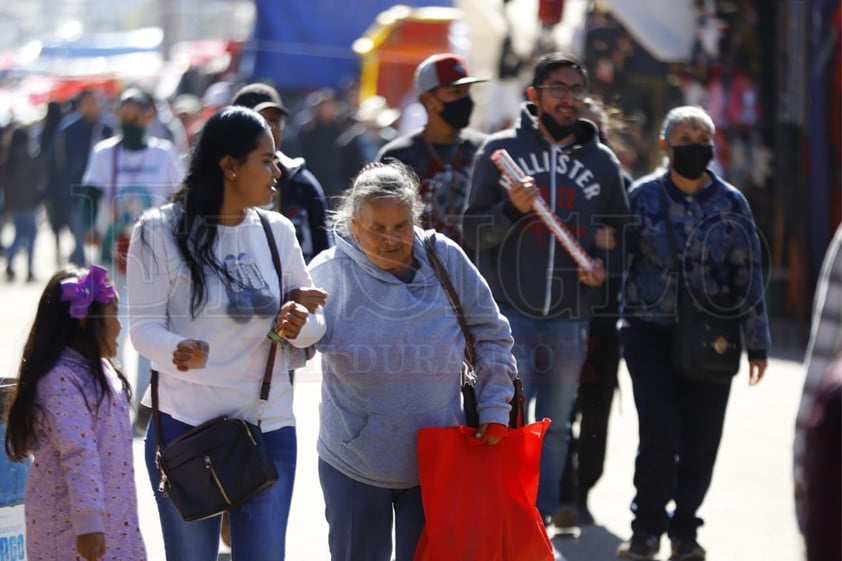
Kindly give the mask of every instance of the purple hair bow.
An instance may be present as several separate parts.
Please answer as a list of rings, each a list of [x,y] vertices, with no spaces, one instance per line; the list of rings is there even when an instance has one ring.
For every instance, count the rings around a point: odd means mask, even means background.
[[[70,302],[70,315],[78,320],[86,318],[92,302],[108,303],[115,298],[116,292],[113,285],[106,282],[107,269],[92,264],[88,273],[78,278],[67,278],[60,282],[62,292],[61,301]]]

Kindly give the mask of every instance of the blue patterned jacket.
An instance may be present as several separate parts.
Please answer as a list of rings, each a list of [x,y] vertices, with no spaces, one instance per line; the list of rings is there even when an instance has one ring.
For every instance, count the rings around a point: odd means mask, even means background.
[[[740,191],[707,169],[712,181],[699,192],[691,195],[682,192],[673,184],[665,170],[661,169],[640,179],[630,188],[629,197],[632,219],[625,232],[627,268],[623,297],[622,314],[627,319],[633,318],[660,325],[669,325],[675,321],[677,275],[665,221],[662,192],[666,192],[676,245],[687,286],[696,301],[712,312],[740,318],[749,359],[765,359],[771,342],[764,298],[765,287],[760,240],[748,202]]]

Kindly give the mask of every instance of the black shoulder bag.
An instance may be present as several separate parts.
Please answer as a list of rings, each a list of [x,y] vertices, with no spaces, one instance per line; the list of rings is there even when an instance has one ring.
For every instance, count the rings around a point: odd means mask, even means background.
[[[205,422],[175,439],[162,450],[158,400],[158,372],[153,370],[151,380],[153,419],[156,442],[156,465],[160,473],[159,493],[169,497],[184,520],[189,522],[212,517],[242,503],[278,480],[278,474],[268,450],[260,427],[244,420],[220,416]],[[278,343],[272,341],[260,391],[260,401],[268,400]],[[258,212],[271,251],[273,262],[282,288],[281,264],[271,227],[263,213]]]
[[[468,327],[460,300],[454,288],[448,272],[435,250],[435,233],[425,239],[425,247],[427,255],[432,267],[444,290],[455,314],[466,343],[463,366],[461,391],[467,426],[474,428],[479,426],[478,402],[474,385],[476,379],[475,368],[476,361],[475,348],[475,341]],[[513,382],[514,388],[508,427],[513,428],[518,428],[525,425],[525,398],[520,377],[516,376]]]
[[[741,351],[741,337],[739,319],[732,317],[723,317],[709,312],[696,302],[691,294],[677,248],[673,225],[669,215],[669,199],[662,181],[660,194],[667,235],[672,255],[673,267],[677,276],[676,291],[676,320],[671,350],[671,360],[673,368],[678,375],[685,378],[717,383],[729,383],[731,379],[739,370]]]

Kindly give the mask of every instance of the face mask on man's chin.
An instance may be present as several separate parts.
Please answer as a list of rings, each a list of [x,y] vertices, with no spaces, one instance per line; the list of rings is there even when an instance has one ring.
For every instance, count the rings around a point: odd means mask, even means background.
[[[574,134],[576,127],[576,123],[569,125],[560,125],[552,116],[547,113],[542,113],[540,117],[540,121],[547,133],[557,142],[562,140]]]

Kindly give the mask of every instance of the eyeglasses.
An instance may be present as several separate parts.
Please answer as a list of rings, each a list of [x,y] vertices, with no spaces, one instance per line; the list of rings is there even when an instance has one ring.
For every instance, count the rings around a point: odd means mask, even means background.
[[[584,85],[578,84],[572,86],[562,83],[551,83],[553,84],[536,86],[536,89],[545,89],[549,90],[551,96],[558,99],[564,99],[570,92],[575,100],[583,100],[587,94],[587,89]]]

